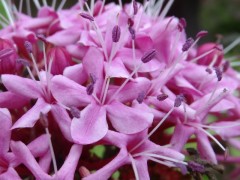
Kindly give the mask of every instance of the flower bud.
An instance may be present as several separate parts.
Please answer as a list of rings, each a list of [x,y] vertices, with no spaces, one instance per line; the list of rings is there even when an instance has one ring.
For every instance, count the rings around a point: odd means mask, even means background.
[[[71,57],[67,51],[62,47],[55,47],[51,49],[50,50],[47,54],[47,59],[49,64],[50,61],[52,57],[53,59],[52,65],[51,72],[53,75],[62,74],[64,69],[69,66],[70,66],[72,61],[71,62]]]

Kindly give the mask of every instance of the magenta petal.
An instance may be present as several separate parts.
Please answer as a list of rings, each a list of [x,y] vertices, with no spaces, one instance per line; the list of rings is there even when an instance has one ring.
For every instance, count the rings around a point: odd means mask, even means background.
[[[45,171],[43,172],[48,173],[51,165],[52,159],[51,153],[49,149],[44,155],[39,158],[39,163],[38,161],[40,168],[41,166],[42,171]]]
[[[68,113],[67,113],[65,109],[58,105],[52,105],[51,111],[53,115],[55,120],[57,123],[61,131],[64,136],[68,141],[72,142],[71,131],[70,133],[71,120]]]
[[[85,180],[96,180],[100,178],[101,179],[109,179],[110,176],[120,167],[126,164],[128,164],[130,163],[128,155],[128,153],[125,149],[121,149],[121,150],[117,156],[109,163],[102,168],[98,170],[94,173],[82,179]]]
[[[12,124],[11,115],[10,117],[8,113],[4,113],[4,110],[3,112],[1,108],[0,115],[0,157],[8,152],[9,148],[10,141],[11,137],[11,131],[10,129]]]
[[[132,101],[138,97],[139,93],[145,92],[145,93],[149,90],[151,83],[148,79],[144,78],[140,77],[142,78],[139,78],[135,79],[135,81],[127,83],[125,87],[117,94],[115,99],[119,100],[121,102],[125,102]]]
[[[63,73],[63,75],[76,82],[79,84],[82,84],[86,82],[88,78],[88,76],[84,69],[83,70],[83,65],[81,64],[76,64],[78,65],[74,65],[66,68],[65,69]]]
[[[8,90],[12,92],[26,97],[33,98],[37,98],[42,96],[42,90],[40,89],[40,85],[41,84],[37,85],[38,82],[34,82],[33,80],[27,78],[23,78],[19,76],[15,75],[2,75],[2,81],[4,85]]]
[[[64,162],[63,166],[61,168],[56,175],[57,179],[74,179],[74,175],[76,170],[76,168],[78,164],[80,156],[82,152],[82,146],[80,145],[75,145],[77,144],[73,145],[70,151],[68,156]]]
[[[122,133],[129,134],[133,134],[142,131],[150,126],[151,126],[153,119],[153,114],[137,109],[129,107],[120,103],[116,101],[115,101],[108,105],[107,104],[107,108],[108,116],[114,128],[118,131]]]
[[[90,77],[90,73],[91,74],[97,78],[96,80],[95,87],[96,91],[99,92],[102,90],[103,74],[104,70],[104,58],[102,52],[100,52],[97,48],[91,47],[88,51],[84,57],[82,63],[84,68]]]
[[[139,176],[139,180],[150,180],[149,172],[148,170],[147,159],[142,157],[139,157],[134,159],[135,161],[136,166],[138,175]]]
[[[43,170],[42,170],[37,162],[26,145],[19,141],[17,142],[12,141],[11,144],[11,149],[16,156],[21,162],[22,163],[32,172],[36,179],[46,179],[46,180],[51,178],[52,177],[43,172]]]
[[[90,104],[82,111],[79,119],[75,118],[74,118],[71,125],[71,131],[72,137],[75,142],[79,144],[90,144],[99,140],[103,138],[106,134],[108,130],[108,125],[106,119],[106,111],[105,107],[102,107],[95,104]]]
[[[171,147],[176,150],[180,152],[182,151],[180,150],[182,150],[184,146],[187,142],[190,137],[195,131],[195,129],[191,127],[185,126],[179,123],[179,124],[176,125],[175,128],[173,135],[171,139],[171,145],[172,145]]]
[[[9,179],[14,180],[21,180],[22,179],[12,167],[9,167],[8,170],[0,175],[0,179],[3,180],[11,180]]]
[[[196,133],[197,139],[197,148],[201,156],[201,158],[205,159],[214,163],[217,164],[217,161],[215,152],[214,152],[210,142],[209,141],[207,135],[200,131],[200,130]]]
[[[54,76],[51,81],[51,88],[53,96],[61,103],[65,105],[70,107],[71,106],[79,107],[80,106],[86,106],[89,102],[90,104],[90,98],[88,94],[87,96],[86,88],[67,78],[61,75],[56,75],[58,76]]]
[[[0,95],[0,107],[7,108],[11,109],[20,108],[24,106],[29,102],[29,98],[13,93],[9,91],[5,92],[1,92]]]
[[[19,119],[15,123],[12,128],[12,129],[19,128],[33,127],[39,118],[40,117],[40,113],[46,114],[50,111],[51,107],[50,105],[45,102],[42,98],[39,98],[34,106],[29,110]]]
[[[49,149],[49,144],[45,142],[49,141],[48,140],[48,135],[44,134],[45,135],[42,135],[38,137],[30,143],[27,146],[30,151],[33,155],[35,157],[40,157],[44,155]]]

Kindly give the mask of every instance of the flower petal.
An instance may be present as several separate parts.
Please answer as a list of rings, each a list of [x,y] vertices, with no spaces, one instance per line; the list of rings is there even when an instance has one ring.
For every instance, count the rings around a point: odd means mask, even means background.
[[[9,148],[10,141],[11,137],[11,130],[10,130],[12,123],[11,117],[10,117],[6,114],[4,112],[0,111],[0,157],[8,152]]]
[[[40,113],[42,113],[46,114],[50,111],[51,107],[50,105],[45,102],[42,98],[39,98],[34,106],[29,110],[19,119],[15,123],[12,128],[13,129],[18,128],[22,128],[33,127],[38,119],[39,119],[40,115]]]
[[[107,108],[108,116],[114,128],[118,131],[122,133],[129,134],[133,134],[142,131],[147,128],[152,124],[153,118],[153,114],[146,112],[140,111],[142,110],[132,108],[124,105],[123,104],[116,101],[115,101],[108,105],[107,104]]]
[[[77,144],[73,145],[70,151],[68,156],[64,162],[63,166],[61,168],[58,172],[56,176],[57,178],[55,179],[74,179],[74,175],[76,170],[76,168],[78,164],[80,156],[82,152],[82,146],[80,145],[75,145]]]
[[[138,174],[139,178],[139,180],[150,180],[149,172],[148,170],[147,159],[142,157],[139,157],[134,159]]]
[[[54,117],[54,118],[58,125],[61,130],[61,131],[64,136],[68,141],[72,142],[71,131],[70,133],[71,120],[68,114],[65,109],[64,110],[61,106],[57,105],[52,105],[51,111]]]
[[[13,109],[17,108],[21,108],[26,105],[29,101],[29,98],[27,97],[22,96],[11,92],[9,91],[5,92],[1,92],[0,95],[0,107],[5,108]]]
[[[81,110],[81,115],[80,119],[74,118],[71,125],[71,131],[72,137],[75,142],[79,144],[90,144],[99,140],[103,138],[106,134],[108,130],[108,125],[106,119],[106,109],[103,107],[99,106],[95,104],[89,104],[82,112]]]
[[[55,99],[56,99],[61,103],[65,105],[70,107],[71,106],[79,107],[80,106],[86,106],[89,102],[90,104],[90,97],[91,96],[87,95],[86,88],[67,78],[61,75],[56,75],[58,76],[54,76],[51,80],[51,87],[52,93]]]
[[[83,70],[83,65],[81,64],[76,64],[78,65],[74,65],[66,68],[65,69],[63,73],[63,75],[74,81],[79,84],[82,84],[87,81],[88,77],[88,76],[84,69]]]
[[[214,152],[210,142],[209,141],[207,135],[202,132],[199,129],[196,134],[197,138],[197,148],[201,156],[201,158],[205,159],[214,163],[217,164],[217,161],[215,152]]]
[[[18,159],[30,170],[37,180],[38,179],[47,179],[45,180],[51,179],[51,176],[50,176],[44,172],[43,171],[40,167],[39,165],[33,156],[30,151],[27,147],[26,145],[19,141],[17,142],[12,141],[11,144],[11,149]]]
[[[2,75],[2,81],[4,85],[8,90],[12,92],[26,97],[33,98],[37,98],[42,96],[42,92],[40,88],[40,84],[36,84],[39,82],[35,82],[32,80],[27,78],[23,78],[19,76],[15,75]]]
[[[125,149],[121,149],[121,150],[117,156],[110,162],[106,165],[100,169],[98,170],[94,173],[88,176],[83,178],[83,180],[92,180],[105,179],[109,179],[114,172],[120,167],[126,164],[128,164],[130,163],[127,151]]]
[[[0,177],[1,180],[6,180],[11,179],[14,180],[12,179],[17,180],[21,180],[22,179],[12,167],[9,167],[7,171],[1,174]]]

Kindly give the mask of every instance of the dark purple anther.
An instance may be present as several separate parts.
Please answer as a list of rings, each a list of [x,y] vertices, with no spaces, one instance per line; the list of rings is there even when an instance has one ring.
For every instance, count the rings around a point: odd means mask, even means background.
[[[24,43],[25,49],[26,49],[28,53],[32,53],[32,45],[29,41],[25,41]]]
[[[86,90],[88,95],[91,95],[93,93],[94,87],[94,85],[95,84],[91,83],[87,85]]]
[[[134,25],[134,21],[130,18],[128,18],[128,26],[131,27]]]
[[[198,32],[196,36],[196,38],[201,38],[207,35],[208,33],[208,31],[203,30],[199,32]]]
[[[133,11],[134,15],[136,15],[138,11],[138,5],[136,1],[134,0],[133,1]]]
[[[230,66],[230,62],[229,61],[225,61],[223,65],[222,66],[222,72],[226,72]]]
[[[156,51],[157,50],[154,49],[150,50],[144,54],[142,58],[141,59],[142,62],[145,63],[146,63],[152,60],[156,55]]]
[[[80,16],[91,21],[94,21],[94,17],[86,13],[80,13]]]
[[[188,51],[190,47],[191,47],[194,42],[193,38],[188,38],[182,48],[183,53],[184,51]]]
[[[115,26],[114,27],[112,31],[112,41],[116,43],[119,41],[121,33],[121,30],[119,26],[117,25]]]
[[[193,161],[189,161],[188,164],[188,168],[192,171],[202,173],[206,172],[205,171],[205,167],[201,164],[197,163]]]
[[[95,75],[91,73],[90,74],[90,80],[92,84],[95,84],[97,79]]]
[[[136,34],[135,35],[135,31],[130,25],[129,28],[128,28],[132,38],[132,40],[135,40]]]
[[[146,95],[145,92],[140,92],[138,95],[137,100],[140,105],[143,101]]]
[[[23,65],[24,66],[25,66],[29,67],[30,65],[29,61],[28,61],[24,59],[20,58],[16,60],[16,62]]]
[[[179,21],[180,25],[181,23],[182,28],[186,28],[187,24],[185,19],[184,18],[180,18]]]
[[[210,74],[212,74],[212,71],[208,66],[205,71],[209,73]]]
[[[181,106],[182,102],[186,101],[185,100],[185,98],[183,94],[179,94],[181,95],[177,95],[174,103],[174,107],[178,107]]]
[[[71,108],[70,106],[70,112],[72,116],[76,118],[80,118],[80,112],[78,108],[72,106]]]
[[[161,94],[157,96],[157,98],[159,101],[163,101],[168,98],[168,95],[166,94]]]
[[[221,81],[222,77],[222,72],[219,67],[216,67],[214,68],[218,81]]]

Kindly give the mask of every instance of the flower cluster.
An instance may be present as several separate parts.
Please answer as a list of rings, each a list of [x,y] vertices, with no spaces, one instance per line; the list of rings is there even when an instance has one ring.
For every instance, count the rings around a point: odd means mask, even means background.
[[[224,54],[231,49],[232,45],[225,49],[218,43],[207,43],[197,47],[198,41],[206,35],[207,31],[201,31],[193,38],[187,38],[185,33],[186,21],[175,17],[165,17],[174,0],[169,0],[163,7],[164,1],[147,1],[143,4],[134,1],[124,6],[120,0],[118,5],[113,3],[105,4],[105,0],[88,2],[81,0],[74,6],[69,9],[63,9],[64,0],[57,7],[55,0],[50,4],[43,0],[43,5],[37,0],[33,1],[38,10],[37,17],[32,17],[21,12],[25,1],[20,1],[18,8],[10,2],[2,0],[7,16],[1,16],[0,45],[0,72],[1,76],[0,109],[0,179],[19,179],[33,176],[37,179],[74,179],[80,175],[85,180],[108,179],[118,170],[121,176],[128,177],[121,168],[131,164],[135,179],[149,180],[151,175],[148,165],[148,160],[180,171],[184,174],[190,173],[194,176],[205,174],[212,176],[211,168],[219,171],[218,163],[239,162],[239,158],[228,155],[226,147],[234,147],[240,150],[240,128],[239,75],[231,66],[230,62],[224,58]],[[101,146],[105,151],[100,159],[92,153],[92,149]],[[185,147],[192,141],[196,146],[195,154]],[[186,156],[194,157],[187,162]]]

